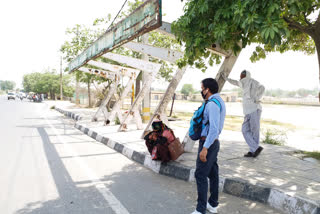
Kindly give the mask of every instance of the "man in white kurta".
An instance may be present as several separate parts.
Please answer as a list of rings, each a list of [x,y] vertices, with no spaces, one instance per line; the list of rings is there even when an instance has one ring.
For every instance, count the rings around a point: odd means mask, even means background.
[[[240,81],[235,80],[227,78],[223,74],[223,78],[230,83],[241,88],[243,91],[243,112],[245,116],[244,121],[242,125],[242,132],[247,144],[249,145],[250,151],[243,156],[248,157],[257,157],[263,149],[263,147],[259,146],[260,128],[260,120],[261,116],[262,108],[260,101],[265,90],[264,86],[259,83],[259,82],[252,78],[250,72],[245,70],[241,72]]]

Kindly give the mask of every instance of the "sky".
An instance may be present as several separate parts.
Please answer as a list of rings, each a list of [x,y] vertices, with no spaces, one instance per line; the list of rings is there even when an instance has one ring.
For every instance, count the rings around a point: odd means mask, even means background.
[[[2,30],[0,36],[0,59],[1,63],[0,80],[12,80],[16,82],[18,87],[21,87],[23,74],[34,72],[40,72],[47,68],[60,70],[60,56],[59,49],[66,39],[65,32],[66,28],[70,28],[77,24],[91,25],[94,19],[100,17],[104,17],[109,13],[114,17],[121,7],[124,1],[116,0],[92,0],[88,1],[80,0],[57,0],[53,1],[43,0],[14,0],[10,1],[1,1],[0,6],[0,25]],[[251,63],[249,59],[251,53],[254,47],[250,46],[243,50],[240,55],[230,76],[232,78],[239,79],[240,72],[244,69],[251,71],[253,77],[270,89],[279,88],[287,90],[292,90],[300,88],[306,88],[310,89],[318,87],[319,81],[318,63],[316,55],[308,56],[300,52],[288,52],[284,54],[276,53],[269,54],[265,60],[261,60],[255,63]],[[200,81],[207,77],[215,77],[220,66],[209,67],[206,73],[203,73],[199,70],[188,68],[178,88],[179,90],[183,84],[189,83],[193,84],[195,88],[200,88]],[[166,14],[163,18],[164,21],[171,22],[179,18],[183,13],[183,3],[179,0],[163,0],[162,5],[163,13]],[[164,85],[162,81],[155,81],[153,87],[160,88]],[[230,84],[226,84],[226,88],[232,88]]]

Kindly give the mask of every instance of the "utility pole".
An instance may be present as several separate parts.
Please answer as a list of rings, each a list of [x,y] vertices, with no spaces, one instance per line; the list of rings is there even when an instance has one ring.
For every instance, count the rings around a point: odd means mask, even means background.
[[[150,122],[149,121],[151,117],[150,113],[151,103],[151,86],[149,92],[149,93],[146,94],[143,101],[142,106],[142,119],[144,123]],[[146,72],[142,72],[142,86],[147,79],[148,79],[148,75],[152,75]],[[142,43],[144,44],[148,44],[148,40],[149,36],[148,34],[144,34],[142,37]],[[142,54],[142,59],[146,61],[149,61],[149,58],[147,54]],[[148,0],[143,0],[143,2],[146,2]]]
[[[63,95],[62,80],[62,57],[61,55],[60,62],[60,98],[61,102],[63,99]]]
[[[149,122],[151,115],[150,116],[151,100],[151,89],[150,87],[149,93],[146,94],[143,100],[142,109],[142,119],[144,123],[145,123]],[[152,75],[147,72],[142,72],[142,85],[147,80],[149,75]],[[148,34],[146,34],[142,36],[142,43],[144,44],[148,44],[148,38],[149,38]],[[146,61],[149,61],[149,58],[147,54],[142,54],[142,59]]]

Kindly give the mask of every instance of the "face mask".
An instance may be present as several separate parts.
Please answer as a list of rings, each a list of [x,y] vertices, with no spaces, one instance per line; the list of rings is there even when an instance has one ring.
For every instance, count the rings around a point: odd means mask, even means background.
[[[201,94],[204,100],[206,98],[206,94],[203,93],[203,91],[201,91]]]

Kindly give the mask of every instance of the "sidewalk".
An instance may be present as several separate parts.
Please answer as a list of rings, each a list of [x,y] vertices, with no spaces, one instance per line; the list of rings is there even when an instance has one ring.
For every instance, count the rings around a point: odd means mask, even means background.
[[[220,137],[221,145],[219,154],[220,180],[221,191],[237,196],[257,201],[268,204],[287,213],[313,213],[320,214],[320,164],[302,160],[291,155],[297,150],[288,147],[263,144],[264,150],[258,158],[244,158],[243,154],[247,152],[248,148],[241,134],[242,133],[224,130]],[[66,115],[74,119],[80,119],[76,124],[76,128],[98,141],[103,143],[130,158],[142,164],[158,173],[174,177],[188,181],[194,181],[194,174],[198,143],[196,143],[191,153],[184,153],[177,161],[166,164],[162,164],[157,161],[152,161],[148,153],[143,140],[140,138],[142,134],[142,130],[136,130],[135,125],[129,125],[129,131],[125,132],[117,132],[118,126],[103,126],[102,122],[89,122],[96,110],[88,109],[77,109],[66,103],[60,104],[55,108],[62,113],[70,112]],[[177,137],[183,140],[188,126],[185,122],[178,121],[174,122],[170,122],[169,126],[173,129]]]

